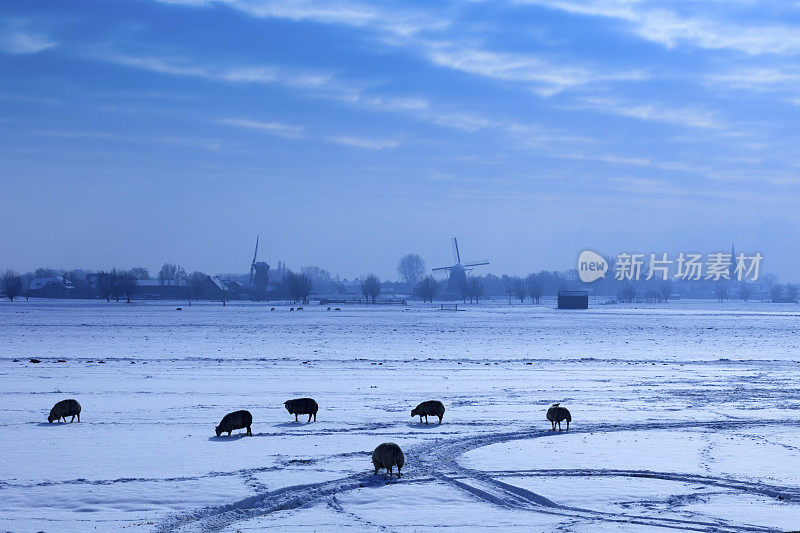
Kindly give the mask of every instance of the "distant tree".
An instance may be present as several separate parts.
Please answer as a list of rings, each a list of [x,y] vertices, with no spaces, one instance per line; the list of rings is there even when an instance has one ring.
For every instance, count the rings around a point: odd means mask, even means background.
[[[117,275],[117,283],[119,290],[127,299],[127,303],[131,303],[131,299],[135,294],[137,286],[137,281],[136,274],[131,270],[126,271],[120,271]]]
[[[314,283],[327,283],[332,281],[332,278],[330,272],[318,266],[305,266],[300,269],[301,274],[305,274],[309,276]]]
[[[788,284],[786,288],[786,292],[787,296],[790,300],[795,301],[797,300],[798,293],[798,289],[797,285],[792,284]]]
[[[728,293],[728,289],[727,285],[723,283],[718,283],[715,288],[715,294],[719,301],[721,302],[727,299],[729,295]]]
[[[522,279],[518,279],[514,281],[514,286],[513,288],[515,297],[520,300],[521,303],[523,303],[527,295],[527,290],[524,283]]]
[[[197,302],[202,295],[203,287],[205,280],[208,276],[202,272],[196,271],[189,276],[188,285],[190,293],[190,299],[192,295]]]
[[[179,279],[180,269],[176,264],[168,263],[164,263],[159,271],[158,278],[162,286],[166,285],[170,285],[172,281]]]
[[[435,278],[431,275],[423,278],[418,287],[418,292],[424,301],[422,302],[429,301],[432,303],[438,291],[438,283]]]
[[[664,302],[668,302],[669,299],[672,293],[672,286],[671,281],[667,280],[663,281],[659,284],[659,292],[661,297],[663,298]]]
[[[739,298],[745,302],[749,301],[750,297],[751,297],[752,293],[750,286],[745,283],[741,283],[739,289]]]
[[[544,289],[543,285],[539,278],[536,274],[530,274],[527,279],[528,285],[528,291],[533,303],[540,304],[540,299],[543,295]]]
[[[407,284],[409,288],[415,287],[423,277],[425,273],[425,262],[419,255],[410,253],[403,256],[398,263],[397,270],[403,281]]]
[[[122,273],[115,268],[112,268],[108,276],[109,282],[110,296],[114,298],[118,302],[122,294],[122,290],[120,282],[120,274]]]
[[[21,276],[14,270],[9,269],[4,271],[0,277],[0,288],[8,299],[13,302],[14,298],[23,293],[23,281]]]
[[[106,271],[98,270],[96,274],[96,287],[99,296],[109,302],[111,297],[111,285],[110,274]]]
[[[470,299],[470,303],[472,303],[474,297],[475,303],[478,303],[484,292],[484,285],[481,279],[477,277],[470,277],[467,281],[468,295]]]
[[[621,302],[625,302],[629,303],[635,301],[637,294],[637,289],[633,284],[627,283],[622,287],[620,288],[617,294],[617,299]]]
[[[137,280],[145,280],[150,279],[150,275],[148,269],[144,267],[134,267],[129,270],[134,275]]]
[[[774,302],[782,298],[783,296],[783,287],[779,284],[775,284],[770,288],[771,300]]]
[[[289,295],[295,302],[301,301],[305,304],[308,303],[308,297],[311,291],[313,282],[311,278],[308,274],[296,273],[288,271],[284,278]]]
[[[59,273],[56,269],[41,267],[34,270],[34,278],[42,278],[55,277],[59,275]]]
[[[367,299],[371,299],[373,304],[374,304],[377,297],[381,292],[381,287],[379,278],[374,274],[370,274],[362,277],[361,284],[361,292]]]

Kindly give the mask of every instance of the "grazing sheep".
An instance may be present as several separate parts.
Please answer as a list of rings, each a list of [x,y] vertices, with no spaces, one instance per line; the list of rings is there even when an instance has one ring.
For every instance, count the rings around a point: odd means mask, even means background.
[[[546,419],[552,423],[552,430],[555,431],[557,423],[559,431],[561,431],[561,421],[566,419],[567,425],[567,432],[569,429],[569,424],[571,421],[571,415],[568,409],[559,406],[559,403],[555,403],[547,410]]]
[[[177,307],[176,310],[177,311],[182,311],[182,308],[181,307]]]
[[[331,307],[327,307],[327,311],[331,311]]]
[[[299,307],[298,306],[297,311],[302,311],[303,309],[303,307]]]
[[[308,422],[311,422],[312,415],[316,423],[316,417],[318,410],[318,404],[313,398],[301,398],[297,399],[287,400],[284,405],[290,414],[295,414],[296,421],[298,421],[298,414],[308,414],[309,416]]]
[[[238,410],[225,415],[219,425],[215,427],[216,436],[219,437],[223,432],[227,432],[229,437],[233,430],[246,428],[247,430],[246,435],[252,436],[251,428],[252,420],[252,414],[246,410]]]
[[[405,463],[405,457],[400,447],[394,443],[382,443],[372,452],[372,462],[375,468],[374,475],[377,475],[379,469],[385,468],[389,476],[391,476],[393,466],[397,466],[397,478],[401,478],[401,469]]]
[[[275,311],[275,307],[271,307],[270,311],[271,309],[271,311]]]
[[[294,311],[294,310],[293,306],[291,309],[290,307],[290,311]]]
[[[66,399],[56,403],[51,410],[48,417],[48,422],[51,423],[55,420],[60,421],[62,417],[66,423],[66,417],[71,416],[72,418],[70,422],[74,422],[76,415],[79,423],[80,419],[81,406],[75,399]]]
[[[425,416],[425,424],[428,424],[428,415],[439,417],[439,424],[441,424],[445,409],[444,405],[440,401],[432,400],[420,403],[416,408],[412,410],[411,415],[412,417],[416,416],[420,416],[420,423],[422,423],[422,417]]]
[[[337,307],[333,310],[336,311],[340,311],[342,310],[338,307]]]

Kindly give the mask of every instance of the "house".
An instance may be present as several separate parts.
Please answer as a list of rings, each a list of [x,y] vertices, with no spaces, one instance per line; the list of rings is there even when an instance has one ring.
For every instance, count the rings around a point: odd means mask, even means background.
[[[36,278],[31,281],[28,288],[29,296],[32,297],[57,298],[68,298],[72,289],[72,283],[62,277],[48,277],[46,278]]]
[[[168,280],[149,279],[145,280],[136,280],[137,287],[134,297],[146,299],[187,299],[189,288],[186,279],[174,280]]]

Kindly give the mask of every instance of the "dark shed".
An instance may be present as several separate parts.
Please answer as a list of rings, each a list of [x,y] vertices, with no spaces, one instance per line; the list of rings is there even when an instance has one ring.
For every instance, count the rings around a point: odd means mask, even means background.
[[[588,291],[580,291],[558,290],[558,309],[588,309]]]

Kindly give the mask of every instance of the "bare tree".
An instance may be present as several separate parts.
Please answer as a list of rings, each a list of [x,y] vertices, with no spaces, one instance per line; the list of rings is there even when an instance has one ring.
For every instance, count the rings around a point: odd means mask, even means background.
[[[14,270],[9,269],[0,274],[0,288],[9,300],[13,302],[14,298],[23,293],[23,281],[21,276]]]
[[[425,273],[425,262],[419,255],[410,253],[403,256],[398,263],[397,270],[401,277],[410,288],[413,288],[423,277]]]
[[[543,283],[539,279],[537,275],[532,273],[527,277],[528,285],[528,291],[533,303],[537,304],[540,303],[540,299],[543,295],[544,289]]]
[[[745,302],[749,301],[752,294],[752,291],[748,284],[742,283],[739,288],[739,297]]]
[[[770,288],[771,301],[775,302],[783,298],[783,287],[779,284],[775,284]]]
[[[720,302],[721,302],[728,298],[728,290],[727,286],[723,283],[719,283],[715,288],[715,293]]]
[[[135,273],[131,270],[129,271],[122,271],[118,273],[117,280],[117,284],[121,293],[125,295],[127,299],[127,303],[131,303],[131,300],[136,291],[137,285],[137,278]]]
[[[145,280],[150,279],[150,275],[148,269],[144,267],[134,267],[129,270],[134,275],[137,280]]]
[[[290,297],[296,302],[301,300],[304,304],[308,303],[308,297],[310,294],[313,285],[311,277],[307,274],[300,274],[292,272],[288,272],[285,277],[288,292]]]
[[[158,275],[159,280],[161,285],[170,285],[172,281],[179,279],[180,275],[180,268],[176,264],[168,263],[164,263],[161,268]]]
[[[523,303],[527,295],[527,291],[524,282],[520,279],[516,279],[514,282],[514,294],[516,298],[520,300],[521,303]]]
[[[96,286],[98,293],[99,297],[106,299],[107,302],[110,302],[111,293],[111,289],[110,276],[108,272],[100,270],[98,270],[96,274]]]
[[[438,283],[435,278],[431,275],[423,278],[419,285],[418,290],[419,295],[422,297],[423,301],[429,301],[432,303],[438,291]]]
[[[370,274],[362,277],[361,284],[361,290],[366,299],[371,299],[373,304],[374,304],[377,297],[381,292],[380,279],[374,274]]]
[[[467,280],[468,294],[470,299],[470,303],[472,303],[474,297],[475,303],[479,303],[480,298],[483,296],[484,289],[484,285],[481,279],[477,277],[471,277]]]
[[[59,272],[53,268],[39,267],[34,272],[34,278],[45,278],[54,277],[58,276]]]
[[[670,297],[672,293],[672,286],[671,281],[667,280],[663,281],[659,284],[659,292],[663,299],[665,303],[668,302]]]
[[[790,300],[795,301],[797,300],[798,293],[798,289],[797,285],[792,284],[788,284],[786,288],[787,288],[787,295]]]
[[[189,276],[188,284],[190,292],[190,296],[194,296],[195,300],[199,301],[200,296],[202,295],[203,287],[205,280],[208,276],[202,272],[196,271]]]
[[[109,280],[109,284],[110,296],[114,298],[118,303],[122,292],[120,281],[120,271],[113,267],[109,274],[108,278]]]

